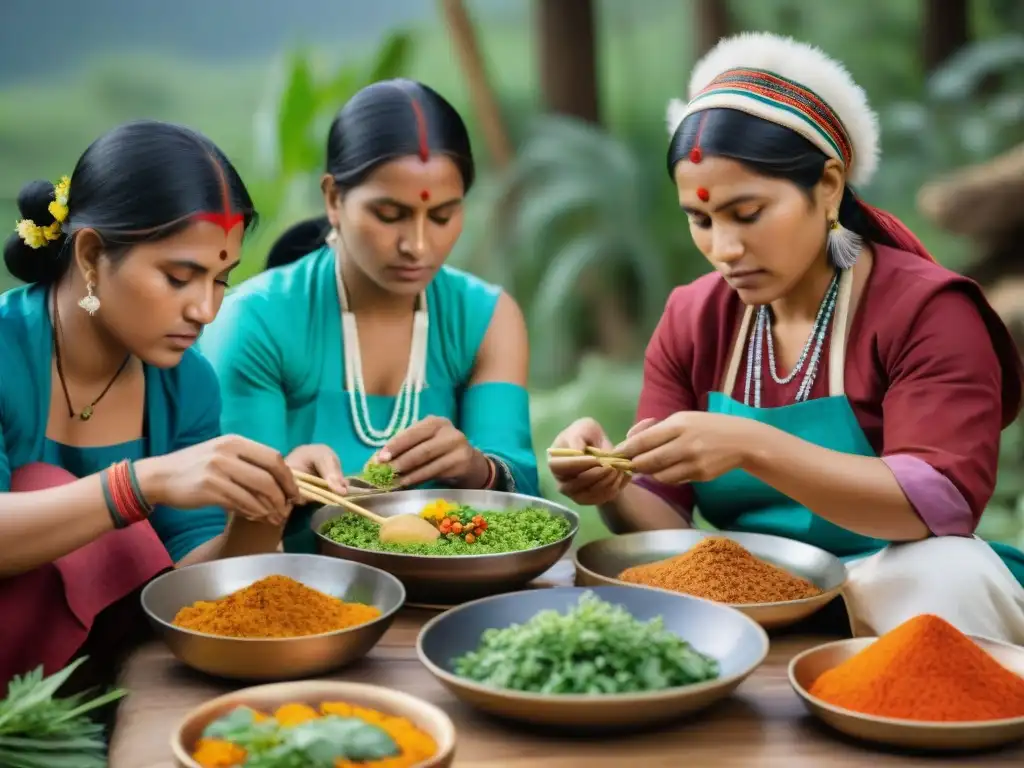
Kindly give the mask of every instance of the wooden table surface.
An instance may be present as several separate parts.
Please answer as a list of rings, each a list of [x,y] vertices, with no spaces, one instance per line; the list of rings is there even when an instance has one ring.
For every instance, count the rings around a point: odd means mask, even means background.
[[[802,636],[773,637],[767,661],[726,701],[675,726],[649,733],[611,738],[568,739],[534,733],[528,729],[489,718],[460,703],[424,669],[415,655],[415,640],[421,625],[436,612],[406,608],[367,658],[333,675],[337,679],[375,684],[406,691],[440,706],[454,721],[459,736],[455,764],[460,768],[619,768],[628,762],[641,768],[687,765],[697,768],[805,768],[917,766],[951,765],[1024,766],[1024,745],[982,755],[951,757],[919,757],[882,751],[843,739],[809,717],[789,685],[786,670],[788,662],[800,650],[834,638]],[[173,768],[168,741],[179,720],[192,708],[235,687],[195,673],[177,662],[162,643],[153,642],[138,650],[125,665],[121,682],[131,693],[120,709],[109,758],[109,768]],[[572,577],[571,562],[560,563],[537,585],[570,583]]]

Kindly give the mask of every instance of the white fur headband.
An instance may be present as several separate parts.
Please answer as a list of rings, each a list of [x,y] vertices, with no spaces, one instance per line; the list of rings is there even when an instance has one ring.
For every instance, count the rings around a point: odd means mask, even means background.
[[[877,169],[880,155],[880,141],[878,120],[863,89],[856,84],[844,66],[814,46],[769,33],[758,32],[742,34],[721,40],[695,67],[689,85],[689,104],[673,98],[667,107],[668,134],[673,135],[683,120],[692,113],[711,108],[730,108],[743,111],[790,128],[806,138],[828,155],[844,163],[850,180],[857,185],[867,184]],[[809,106],[816,98],[839,120],[843,135],[838,136]],[[762,84],[750,82],[752,78],[766,78],[771,87],[779,86],[780,91],[765,92]],[[848,145],[849,163],[844,155],[844,144]],[[753,70],[744,76],[739,70]]]

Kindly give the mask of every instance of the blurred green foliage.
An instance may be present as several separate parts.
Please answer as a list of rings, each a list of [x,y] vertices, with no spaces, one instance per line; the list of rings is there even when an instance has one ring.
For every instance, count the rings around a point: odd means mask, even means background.
[[[372,80],[404,74],[425,81],[447,96],[467,119],[481,169],[478,186],[470,197],[466,232],[451,260],[505,285],[527,311],[533,347],[533,422],[545,493],[554,493],[553,481],[543,468],[544,449],[563,427],[582,414],[597,418],[615,441],[630,427],[640,386],[642,349],[669,289],[708,269],[694,249],[664,166],[666,143],[664,111],[668,98],[684,95],[692,59],[690,4],[667,0],[631,4],[599,1],[600,99],[607,133],[562,119],[539,119],[534,27],[528,18],[488,23],[486,2],[470,3],[507,124],[519,148],[518,161],[505,176],[491,173],[465,85],[445,31],[438,27],[396,32],[365,50],[341,58],[325,50],[296,49],[267,66],[210,69],[155,56],[112,55],[58,81],[29,83],[5,90],[0,106],[0,220],[15,221],[14,197],[24,181],[67,174],[88,142],[116,123],[139,116],[178,121],[203,130],[229,154],[248,183],[262,215],[262,226],[248,242],[241,280],[261,269],[269,243],[287,226],[320,210],[319,179],[329,120],[349,95]],[[919,185],[942,170],[984,159],[1024,139],[1024,41],[1005,31],[1020,28],[1021,4],[1012,0],[974,0],[972,25],[980,41],[926,80],[920,66],[921,3],[916,0],[864,0],[860,3],[808,3],[801,0],[733,1],[738,29],[768,29],[814,42],[847,64],[880,113],[885,154],[878,180],[862,192],[868,200],[901,216],[943,262],[955,268],[970,257],[970,245],[938,230],[915,211],[914,198]],[[1005,435],[999,488],[981,531],[999,540],[1024,544],[1024,431],[1017,424]],[[622,323],[627,344],[608,359],[609,325]],[[584,510],[584,540],[603,532],[593,510]]]

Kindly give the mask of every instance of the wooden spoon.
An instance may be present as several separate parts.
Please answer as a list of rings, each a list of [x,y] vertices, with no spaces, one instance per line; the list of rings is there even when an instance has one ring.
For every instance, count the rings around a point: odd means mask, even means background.
[[[340,506],[373,522],[380,527],[379,537],[382,542],[403,544],[418,543],[433,543],[441,536],[440,531],[428,521],[418,515],[410,514],[402,514],[389,517],[383,517],[371,512],[348,499],[329,490],[323,479],[297,471],[293,471],[301,493],[306,500],[329,505]]]

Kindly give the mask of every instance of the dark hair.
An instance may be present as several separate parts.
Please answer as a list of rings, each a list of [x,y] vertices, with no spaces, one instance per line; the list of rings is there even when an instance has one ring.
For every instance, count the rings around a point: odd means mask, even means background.
[[[388,161],[411,155],[437,153],[450,157],[461,175],[466,193],[471,189],[475,176],[475,168],[468,131],[460,115],[447,100],[427,85],[408,79],[393,79],[374,83],[360,90],[337,113],[329,128],[326,151],[326,172],[331,175],[342,192],[360,185],[378,167]],[[322,216],[291,228],[272,248],[266,266],[271,268],[291,262],[323,245],[329,228]]]
[[[697,142],[698,131],[700,150],[704,155],[725,157],[739,162],[757,174],[787,180],[809,193],[822,178],[827,156],[806,138],[786,127],[745,112],[727,108],[715,108],[691,113],[677,128],[671,139],[667,155],[667,171],[672,179],[677,163],[687,158]],[[844,190],[838,213],[841,225],[872,242],[893,247],[899,247],[888,233],[882,229],[864,212],[854,189],[848,183]]]
[[[71,174],[66,216],[58,238],[39,248],[30,248],[16,232],[7,238],[4,248],[4,261],[11,274],[24,282],[49,284],[61,278],[71,264],[74,234],[86,228],[94,229],[103,240],[107,257],[118,261],[133,245],[165,239],[189,226],[192,215],[206,211],[240,213],[247,231],[255,224],[257,217],[251,198],[238,173],[221,150],[206,137],[184,126],[144,119],[120,125],[94,141],[81,156]],[[21,216],[39,226],[52,225],[56,220],[48,206],[55,198],[54,183],[38,180],[25,185],[16,199]]]

